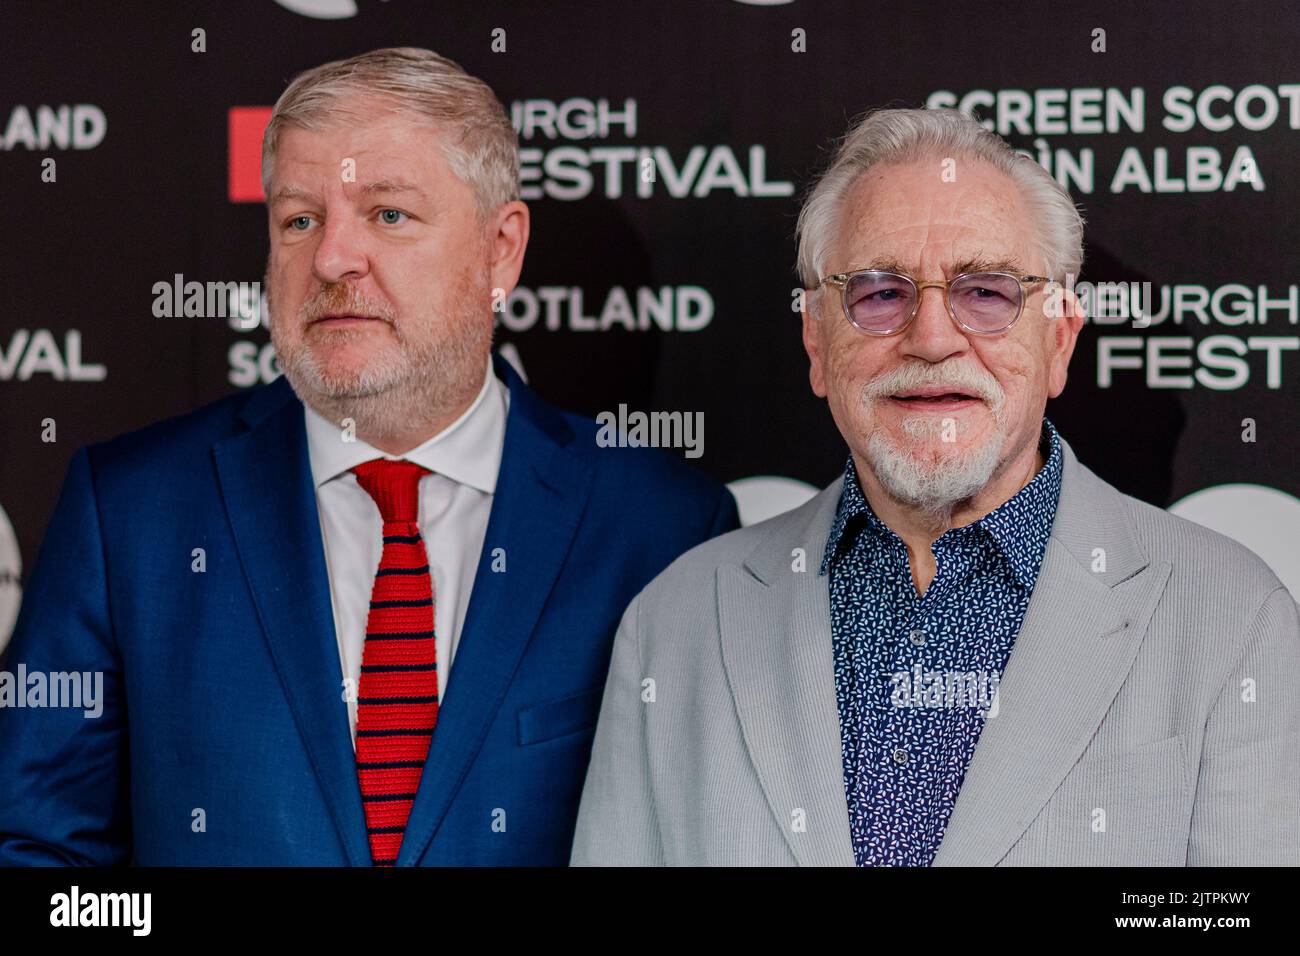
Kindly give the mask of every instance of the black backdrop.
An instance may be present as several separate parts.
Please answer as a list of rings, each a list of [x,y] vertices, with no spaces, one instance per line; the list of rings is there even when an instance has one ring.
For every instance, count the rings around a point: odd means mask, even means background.
[[[0,177],[4,238],[0,267],[0,505],[13,527],[0,518],[0,644],[4,640],[71,454],[78,447],[190,409],[256,381],[268,334],[217,318],[155,316],[156,282],[259,282],[267,253],[265,209],[232,186],[232,163],[257,159],[237,130],[304,68],[380,46],[429,46],[486,80],[526,127],[521,138],[534,228],[522,282],[497,332],[545,398],[588,415],[619,408],[704,412],[704,455],[692,463],[727,482],[765,474],[822,486],[840,471],[846,451],[823,405],[810,394],[796,313],[793,229],[801,189],[849,118],[872,106],[964,103],[1063,174],[1092,162],[1092,182],[1068,181],[1089,222],[1084,282],[1150,282],[1157,311],[1150,329],[1101,320],[1084,327],[1066,393],[1048,411],[1085,463],[1128,493],[1179,509],[1248,541],[1299,591],[1300,479],[1297,475],[1297,255],[1300,155],[1300,9],[1291,3],[1123,2],[986,4],[707,0],[512,3],[458,0],[174,0],[164,3],[0,3]],[[646,297],[685,305],[658,316],[635,306]],[[645,197],[639,162],[650,155],[660,172]]]

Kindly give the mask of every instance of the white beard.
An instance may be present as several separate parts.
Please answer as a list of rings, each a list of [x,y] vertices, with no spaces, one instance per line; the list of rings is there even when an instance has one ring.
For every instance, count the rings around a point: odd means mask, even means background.
[[[886,493],[893,499],[932,517],[936,523],[946,523],[956,505],[972,497],[990,482],[1000,463],[1000,455],[1008,434],[1005,413],[1005,395],[995,379],[988,373],[962,364],[948,369],[915,363],[901,366],[872,380],[863,389],[862,400],[868,411],[869,436],[865,451],[867,462]],[[963,451],[956,448],[929,461],[898,445],[873,426],[875,403],[897,392],[935,384],[954,385],[985,400],[995,424],[991,434],[977,446]],[[934,414],[923,414],[902,420],[903,433],[928,445],[942,441],[941,434],[955,423]]]
[[[988,484],[997,468],[1005,435],[1000,426],[986,441],[970,450],[942,456],[935,461],[923,463],[909,451],[896,446],[880,431],[873,432],[867,443],[866,455],[873,473],[889,496],[899,502],[945,521],[957,504],[971,497]],[[905,420],[904,429],[910,434],[920,431],[939,431],[943,426],[941,420],[931,417]]]

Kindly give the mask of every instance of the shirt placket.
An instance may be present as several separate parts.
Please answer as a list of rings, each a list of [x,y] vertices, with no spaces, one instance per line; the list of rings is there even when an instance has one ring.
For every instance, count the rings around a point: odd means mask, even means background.
[[[923,690],[929,683],[929,676],[957,668],[953,647],[942,639],[954,589],[968,577],[973,565],[960,537],[941,543],[935,552],[937,572],[923,595],[916,594],[905,552],[893,578],[906,596],[900,629],[894,634],[889,662],[892,674],[903,671],[913,674],[913,703],[920,706],[894,707],[887,696],[880,738],[883,744],[876,765],[880,769],[872,795],[872,807],[889,814],[880,798],[886,787],[913,789],[909,802],[919,810],[921,826],[913,826],[894,817],[882,822],[901,843],[897,861],[916,866],[928,856],[925,836],[934,828],[924,823],[936,813],[935,795],[942,787],[920,785],[936,782],[935,775],[944,772],[952,745],[951,734],[945,733],[949,716],[944,709],[927,706]],[[906,746],[908,741],[933,741],[932,747]],[[919,674],[921,686],[915,684]]]

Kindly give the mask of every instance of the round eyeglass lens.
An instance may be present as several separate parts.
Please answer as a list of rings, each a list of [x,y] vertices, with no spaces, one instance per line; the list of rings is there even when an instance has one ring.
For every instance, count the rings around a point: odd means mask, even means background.
[[[845,301],[850,321],[860,329],[870,332],[890,332],[901,326],[911,314],[915,304],[917,292],[915,285],[905,277],[890,273],[876,272],[864,272],[851,277],[845,287]]]
[[[982,273],[964,277],[953,284],[949,292],[951,307],[958,321],[968,328],[980,332],[994,332],[1003,330],[1014,322],[1021,308],[1021,284],[1014,276],[990,273]]]

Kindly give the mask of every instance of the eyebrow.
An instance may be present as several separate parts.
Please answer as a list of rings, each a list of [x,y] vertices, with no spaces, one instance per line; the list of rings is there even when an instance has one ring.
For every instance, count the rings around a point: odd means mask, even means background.
[[[295,186],[285,186],[280,188],[266,200],[269,206],[282,202],[295,199],[305,199],[314,198],[314,195],[308,191]]]
[[[1002,272],[1023,273],[1019,260],[1014,257],[999,258],[995,257],[973,257],[954,264],[949,271],[949,276],[980,272]],[[873,260],[868,264],[858,268],[886,271],[909,275],[913,275],[912,269],[898,260],[890,257],[883,257]]]
[[[424,190],[415,184],[407,181],[394,179],[384,179],[362,184],[358,188],[358,192],[363,195],[390,195],[407,193],[415,195],[428,201],[429,197]],[[313,191],[292,185],[287,185],[277,190],[268,200],[268,205],[273,205],[285,201],[300,200],[320,201]]]
[[[416,184],[402,180],[386,179],[363,184],[358,189],[364,195],[383,195],[399,193],[412,193],[424,199],[428,198],[427,193]]]

